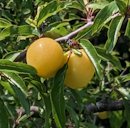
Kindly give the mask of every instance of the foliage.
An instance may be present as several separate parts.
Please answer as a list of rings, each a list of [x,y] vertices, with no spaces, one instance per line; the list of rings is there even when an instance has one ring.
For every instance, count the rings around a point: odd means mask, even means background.
[[[103,126],[113,128],[130,127],[129,118],[130,118],[129,113],[130,87],[129,89],[130,81],[130,37],[130,18],[129,20],[130,13],[129,0],[91,0],[85,6],[85,0],[9,0],[0,0],[0,86],[0,128],[18,128],[22,127],[35,128],[43,127],[47,128],[54,127],[62,128],[66,127],[79,128],[97,128]],[[25,55],[26,50],[33,41],[41,37],[49,37],[55,39],[71,34],[90,21],[94,24],[81,30],[70,38],[71,42],[78,42],[89,56],[95,67],[96,71],[94,78],[89,84],[89,86],[81,90],[74,90],[64,86],[64,79],[67,67],[67,65],[60,69],[54,78],[48,79],[41,78],[36,74],[36,70],[32,67],[26,64]],[[104,102],[119,100],[123,100],[124,102],[125,111],[109,112],[109,117],[105,120],[106,124],[93,113],[87,114],[85,106],[90,103],[95,103],[100,100]],[[59,41],[64,50],[71,48],[69,40]]]

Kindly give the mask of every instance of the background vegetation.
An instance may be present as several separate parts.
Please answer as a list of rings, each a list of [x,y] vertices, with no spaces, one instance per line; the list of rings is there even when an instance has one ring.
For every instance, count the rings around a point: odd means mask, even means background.
[[[109,128],[130,128],[130,83],[130,39],[130,13],[129,0],[90,0],[89,2],[81,0],[0,0],[0,128],[52,128],[98,128],[102,127]],[[65,50],[73,46],[76,41],[82,46],[89,55],[96,69],[95,75],[93,79],[87,87],[81,90],[75,90],[65,87],[64,86],[64,76],[66,69],[66,65],[61,69],[54,78],[48,80],[37,76],[35,69],[26,64],[25,56],[27,48],[34,40],[44,36],[54,38],[60,43]],[[97,112],[101,112],[103,111],[108,111],[108,118],[104,120],[100,119],[97,115]]]

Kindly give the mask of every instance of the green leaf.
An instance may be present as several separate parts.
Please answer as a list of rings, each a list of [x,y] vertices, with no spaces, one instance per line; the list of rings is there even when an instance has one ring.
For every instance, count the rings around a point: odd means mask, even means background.
[[[87,38],[91,38],[91,36],[92,36],[97,32],[99,33],[102,27],[112,19],[113,14],[119,10],[115,2],[112,2],[99,11],[94,20],[94,24],[91,26],[85,29],[79,33],[78,34],[76,38],[78,40],[85,37]]]
[[[93,26],[90,26],[78,33],[77,37],[76,35],[76,40],[79,40],[85,37],[86,38],[88,39],[91,38],[92,34],[92,30]]]
[[[34,20],[29,17],[29,18],[26,19],[26,23],[35,28],[36,26],[36,21]]]
[[[22,26],[18,26],[18,35],[27,36],[34,34],[33,33],[33,28],[29,25],[20,25]]]
[[[99,2],[90,3],[92,2],[88,3],[87,7],[90,8],[94,9],[95,10],[99,9],[103,9],[105,6],[109,4],[109,2],[107,1],[97,1]]]
[[[81,89],[80,91],[72,89],[71,88],[71,92],[73,96],[74,97],[77,104],[79,105],[77,107],[81,106],[80,107],[81,109],[82,100],[82,96],[80,95],[81,93]],[[80,111],[81,111],[81,110],[80,109]]]
[[[84,9],[84,5],[82,5],[81,0],[80,1],[79,3],[77,0],[76,1],[72,1],[70,5],[69,4],[69,8],[73,8],[79,10],[79,11],[83,11]]]
[[[19,101],[23,107],[27,115],[28,114],[30,113],[30,105],[25,94],[24,94],[20,88],[15,85],[12,84],[12,87]]]
[[[94,24],[92,28],[93,32],[94,33],[100,30],[106,23],[112,19],[112,15],[119,10],[118,9],[118,8],[115,2],[111,2],[110,4],[106,6],[101,10],[99,12],[96,16],[94,22]]]
[[[125,119],[126,119],[128,124],[128,128],[130,128],[130,120],[129,122],[130,118],[130,113],[129,115],[130,111],[130,106],[129,108],[130,104],[129,100],[124,100],[124,106],[125,108],[124,113]]]
[[[76,0],[84,10],[85,6],[85,5],[83,0]]]
[[[10,83],[17,86],[26,96],[27,94],[27,88],[22,78],[17,74],[10,72],[4,72],[4,74],[7,78]]]
[[[63,21],[64,22],[58,21],[57,22],[51,23],[48,25],[47,31],[54,31],[56,29],[69,25],[69,22]]]
[[[0,128],[9,128],[9,120],[6,108],[4,103],[3,100],[0,99]]]
[[[1,72],[4,71],[16,73],[29,74],[36,75],[36,70],[32,67],[24,63],[18,62],[12,62],[6,59],[0,59],[0,70]]]
[[[44,28],[44,32],[45,31],[44,35],[51,38],[56,39],[57,38],[65,35],[69,33],[68,32],[66,28],[65,27],[69,25],[69,22],[63,22],[59,21],[61,22],[58,22],[50,23],[45,30]]]
[[[120,29],[122,25],[124,18],[124,16],[119,16],[115,18],[111,21],[109,30],[108,31],[108,39],[105,45],[106,52],[111,52],[114,48],[117,42],[117,40],[119,36]]]
[[[65,65],[62,69],[61,68],[53,79],[52,85],[53,87],[52,86],[51,97],[52,111],[54,118],[55,122],[58,128],[64,128],[65,126],[64,127],[65,123],[65,107],[64,92],[64,84],[65,74],[67,67],[67,65]]]
[[[119,77],[123,82],[127,82],[130,81],[130,73],[122,76],[119,76]]]
[[[12,25],[7,19],[1,18],[0,19],[0,28],[6,28]]]
[[[86,125],[86,127],[91,128],[99,128],[93,123],[89,123],[89,121]]]
[[[56,14],[56,12],[58,5],[56,1],[53,1],[49,3],[44,7],[43,8],[40,12],[39,15],[37,22],[38,20],[38,25],[39,27],[42,23],[43,22],[49,17],[55,14]]]
[[[44,97],[45,111],[45,122],[44,127],[46,128],[50,128],[51,127],[50,124],[49,120],[51,113],[52,108],[51,107],[51,102],[50,97],[51,96],[47,95],[42,96]]]
[[[0,32],[0,41],[5,39],[5,38],[10,36],[13,31],[15,33],[17,31],[13,26],[9,26],[11,27],[8,27],[4,29]]]
[[[11,61],[14,61],[17,57],[18,56],[19,56],[21,52],[19,51],[12,51],[8,53],[3,56],[3,59],[7,59]]]
[[[73,122],[74,120],[75,128],[79,128],[79,119],[78,115],[74,110],[72,107],[67,105],[67,107],[66,108],[72,120]]]
[[[127,5],[129,0],[115,0],[117,5],[119,9],[122,14],[125,14],[127,10]]]
[[[34,19],[37,20],[37,25],[38,27],[48,18],[55,15],[60,11],[66,8],[67,8],[68,4],[66,2],[62,2],[64,1],[58,3],[54,0],[55,1],[52,1],[45,6],[40,10],[39,15]]]
[[[110,124],[112,128],[118,128],[122,126],[123,122],[122,111],[116,111],[114,112],[110,112],[109,114]],[[118,124],[118,125],[117,126],[117,124]]]
[[[125,32],[125,36],[129,37],[130,39],[130,18],[128,18],[128,20]]]
[[[4,81],[0,81],[0,84],[7,90],[8,90],[9,93],[15,96],[15,94],[9,82]]]
[[[0,41],[5,39],[6,38],[10,36],[17,36],[15,35],[20,36],[25,36],[38,35],[35,31],[37,31],[35,29],[28,25],[24,25],[18,26],[15,25],[7,27],[0,32]]]
[[[96,51],[97,49],[98,54],[101,58],[102,60],[111,62],[114,66],[120,70],[122,69],[121,63],[120,63],[119,59],[110,53],[106,53],[106,50],[104,48],[96,47]]]
[[[102,71],[100,63],[101,60],[96,50],[89,40],[85,39],[81,39],[80,42],[80,44],[83,48],[90,59],[95,67],[97,74],[100,79],[102,79],[103,73],[102,75]]]
[[[130,95],[129,90],[123,87],[121,87],[117,89],[118,93],[121,95],[122,95],[123,98],[126,99],[130,100]]]
[[[52,127],[49,125],[51,124],[50,121],[50,117],[52,113],[51,101],[50,94],[46,92],[46,86],[42,83],[39,82],[35,80],[32,80],[31,83],[37,88],[41,95],[42,99],[43,98],[42,102],[43,101],[42,103],[44,104],[43,108],[45,109],[45,113],[44,111],[43,115],[45,118],[45,122],[43,127],[48,128]]]

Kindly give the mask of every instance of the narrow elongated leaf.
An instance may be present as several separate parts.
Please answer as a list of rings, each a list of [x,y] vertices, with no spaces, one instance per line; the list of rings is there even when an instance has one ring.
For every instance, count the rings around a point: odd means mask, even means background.
[[[92,34],[92,30],[93,26],[90,26],[88,27],[82,31],[78,33],[77,38],[76,36],[76,40],[79,40],[85,37],[88,39],[91,38]]]
[[[119,76],[119,77],[123,82],[127,82],[130,81],[130,73],[122,76]]]
[[[6,108],[4,104],[3,100],[0,99],[0,128],[9,128],[9,120]]]
[[[108,31],[108,39],[105,45],[105,48],[107,52],[111,52],[114,48],[117,42],[117,40],[119,36],[119,32],[124,19],[124,17],[123,16],[119,16],[115,18],[111,21],[110,27]]]
[[[17,57],[18,56],[19,56],[21,52],[19,51],[14,51],[10,52],[3,56],[3,59],[7,59],[11,61],[14,61]]]
[[[45,111],[45,122],[44,127],[46,128],[50,128],[51,127],[50,124],[49,120],[51,113],[51,109],[52,111],[51,105],[50,96],[48,95],[45,96],[44,94],[44,101],[46,110]]]
[[[103,9],[105,6],[109,4],[109,2],[107,1],[97,1],[99,2],[90,3],[92,2],[88,3],[87,7],[89,8],[93,8],[95,10],[99,9]]]
[[[59,28],[69,25],[69,22],[63,22],[59,21],[61,22],[56,22],[49,24],[47,29],[45,30],[49,31],[52,31]]]
[[[4,59],[0,59],[0,71],[5,71],[17,73],[31,74],[34,75],[36,74],[36,70],[32,67],[26,64],[18,62],[12,62],[8,60]]]
[[[95,124],[91,123],[87,122],[89,123],[86,123],[86,127],[91,128],[98,128]]]
[[[121,63],[120,62],[118,58],[109,53],[106,53],[106,50],[103,48],[96,47],[96,49],[98,53],[102,60],[106,61],[110,61],[113,65],[119,69],[119,70],[122,69]]]
[[[12,25],[7,19],[1,18],[0,19],[0,28],[6,28]]]
[[[101,80],[102,78],[102,74],[103,76],[102,71],[100,63],[100,59],[101,60],[98,54],[97,53],[96,49],[94,47],[89,40],[83,39],[80,40],[80,45],[82,46],[86,53],[89,57],[95,67],[97,74],[98,75]]]
[[[81,0],[80,1],[79,3],[78,0],[74,1],[73,0],[69,6],[69,8],[74,8],[78,10],[83,11],[84,9],[84,5],[81,4]]]
[[[77,0],[77,1],[84,10],[85,6],[84,0]]]
[[[52,87],[53,86],[51,93],[51,97],[52,111],[54,118],[56,124],[58,128],[64,128],[65,126],[64,127],[65,123],[65,108],[64,93],[64,82],[65,74],[67,67],[67,65],[66,65],[61,69],[59,71],[54,78],[52,83],[53,83]]]
[[[28,114],[30,113],[30,105],[28,101],[26,96],[25,95],[21,90],[20,88],[15,85],[12,84],[12,87],[19,101],[23,107],[27,115]]]
[[[88,38],[89,38],[95,34],[97,31],[97,33],[100,32],[101,28],[112,19],[113,14],[119,10],[115,2],[112,2],[99,11],[95,18],[94,23],[93,25],[85,29],[78,34],[76,38],[78,39],[76,40],[78,40],[85,37]]]
[[[72,89],[71,88],[71,92],[76,101],[76,104],[77,102],[80,107],[82,103],[82,96],[81,96],[79,91]]]
[[[0,32],[0,40],[3,40],[8,37],[12,35],[12,36],[16,35],[21,36],[26,36],[37,35],[37,32],[36,34],[35,29],[28,25],[23,25],[19,26],[13,25],[11,26],[9,26],[4,29]]]
[[[0,80],[0,84],[4,87],[4,89],[8,90],[9,93],[13,95],[15,95],[15,94],[9,82],[1,81]]]
[[[43,103],[45,106],[44,105],[45,109],[45,113],[44,114],[45,118],[45,122],[43,127],[48,128],[52,127],[50,125],[50,116],[52,113],[51,109],[52,111],[51,102],[50,94],[46,93],[46,90],[44,85],[37,81],[33,80],[31,82],[36,88],[37,86],[38,91],[40,92],[43,99]]]
[[[130,107],[128,106],[130,106],[130,102],[126,100],[124,100],[124,104],[125,110],[124,112],[125,118],[126,119],[128,124],[128,128],[130,128],[130,120],[129,122],[130,118],[130,113],[129,115],[130,111]]]
[[[26,23],[35,28],[36,26],[36,21],[32,19],[30,17],[26,19]],[[35,16],[35,18],[36,18],[36,17]]]
[[[109,21],[110,21],[113,14],[118,11],[118,8],[115,2],[111,2],[110,4],[106,6],[101,10],[99,12],[95,18],[93,28],[92,27],[93,33],[94,33],[98,31],[99,31],[99,29],[103,27],[103,25],[107,23]]]
[[[18,26],[18,35],[27,36],[32,35],[33,34],[33,30],[31,26],[29,25],[20,25],[22,26]]]
[[[46,21],[44,20],[51,16],[55,14],[58,6],[56,1],[53,1],[49,3],[44,7],[43,8],[39,14],[38,21],[38,26],[40,26],[43,21]]]
[[[80,123],[78,115],[74,110],[72,107],[68,106],[67,105],[67,110],[70,115],[71,119],[74,121],[75,127],[75,128],[79,128],[79,121]]]
[[[127,9],[127,5],[129,0],[115,0],[118,7],[121,13],[125,14]]]
[[[15,85],[19,88],[20,88],[21,91],[26,95],[27,95],[27,88],[22,78],[17,74],[10,72],[4,72],[4,74],[8,79],[8,80],[10,83]]]
[[[0,40],[3,40],[11,35],[16,35],[18,30],[17,28],[18,27],[14,25],[12,26],[7,27],[0,32]]]
[[[125,89],[124,87],[121,87],[116,90],[120,93],[118,94],[121,94],[123,98],[130,100],[130,95],[129,90]]]
[[[125,32],[125,36],[129,37],[130,39],[130,19],[129,17],[127,24]]]
[[[15,92],[15,95],[18,99],[21,104],[25,110],[28,115],[30,111],[30,107],[27,99],[27,89],[24,82],[20,77],[20,76],[14,73],[8,72],[4,73],[4,74],[7,78],[7,79],[10,83],[12,88],[11,89],[9,88],[11,92],[13,88],[13,95]],[[7,83],[6,86],[7,88]],[[9,85],[8,87],[10,87]]]
[[[124,117],[122,115],[122,111],[114,111],[110,113],[109,114],[110,119],[109,117],[110,121],[110,124],[112,128],[117,128],[121,127],[123,123],[123,119]],[[117,124],[118,124],[118,125],[117,126]]]
[[[49,3],[44,7],[43,7],[39,13],[39,16],[36,17],[38,17],[37,20],[37,24],[38,22],[37,26],[39,26],[48,18],[56,14],[60,11],[66,8],[66,7],[71,3],[67,4],[66,3],[62,1],[62,2],[57,3],[57,1],[53,0],[55,1],[52,1]]]

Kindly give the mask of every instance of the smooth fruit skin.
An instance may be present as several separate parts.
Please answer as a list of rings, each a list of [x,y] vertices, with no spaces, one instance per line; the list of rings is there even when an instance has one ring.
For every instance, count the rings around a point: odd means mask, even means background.
[[[99,118],[103,120],[103,119],[107,119],[108,117],[108,112],[106,111],[102,111],[104,112],[100,112],[97,114]]]
[[[86,87],[87,85],[93,77],[95,72],[95,70],[94,66],[89,58],[83,49],[78,50],[83,54],[81,56],[77,55],[72,51],[72,53],[70,53],[70,51],[66,53],[68,60],[69,58],[68,63],[68,67],[65,78],[65,85],[73,89],[78,89]],[[69,56],[70,54],[70,58]]]
[[[47,78],[53,77],[58,70],[64,65],[64,54],[62,49],[60,45],[54,40],[50,38],[45,37],[47,38],[42,38],[38,39],[32,43],[29,47],[27,51],[26,58],[27,64],[28,64],[34,67],[37,71],[38,75],[42,77]]]

